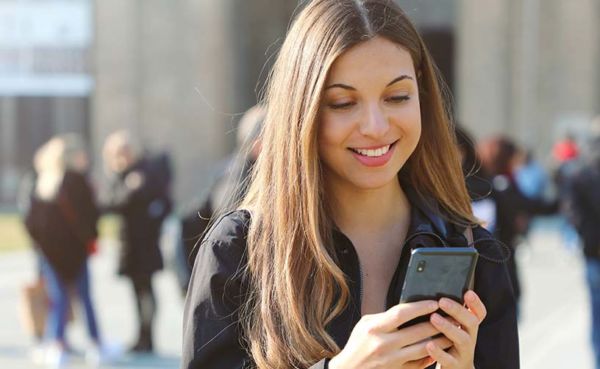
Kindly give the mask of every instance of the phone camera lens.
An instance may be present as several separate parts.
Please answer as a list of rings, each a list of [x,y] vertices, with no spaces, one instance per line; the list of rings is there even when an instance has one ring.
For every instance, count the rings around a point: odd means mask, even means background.
[[[424,261],[420,261],[417,266],[417,272],[422,272],[425,268],[426,262]]]

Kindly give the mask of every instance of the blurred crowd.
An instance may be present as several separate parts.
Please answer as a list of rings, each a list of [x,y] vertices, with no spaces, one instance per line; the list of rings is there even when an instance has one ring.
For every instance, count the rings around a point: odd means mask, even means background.
[[[585,261],[585,275],[591,303],[591,321],[592,345],[596,362],[596,367],[600,367],[600,222],[600,149],[600,116],[591,121],[588,132],[578,132],[582,139],[577,140],[574,133],[567,133],[555,143],[550,154],[551,162],[545,166],[534,157],[531,150],[504,136],[488,137],[476,143],[465,130],[457,127],[457,140],[463,156],[463,165],[467,186],[472,199],[473,212],[503,245],[510,252],[506,261],[518,307],[522,291],[516,259],[519,255],[516,248],[525,241],[533,219],[538,216],[553,215],[560,217],[560,233],[564,247],[571,252],[581,253]]]
[[[73,302],[79,302],[82,307],[91,344],[85,353],[86,361],[96,365],[116,359],[122,350],[105,341],[98,323],[90,289],[90,272],[87,261],[98,249],[98,220],[103,214],[116,214],[120,219],[120,244],[118,266],[118,274],[129,279],[138,318],[138,338],[129,349],[129,353],[150,353],[154,352],[153,329],[157,308],[157,302],[152,281],[153,275],[164,267],[160,244],[164,232],[163,223],[173,212],[172,190],[173,172],[168,152],[153,152],[146,150],[131,133],[123,130],[112,133],[105,141],[102,153],[104,173],[108,183],[102,197],[98,195],[92,180],[89,154],[83,138],[73,134],[60,135],[52,138],[37,150],[33,165],[34,169],[23,181],[21,192],[21,206],[24,223],[33,243],[36,256],[38,277],[33,285],[28,286],[27,304],[44,306],[28,306],[28,317],[36,343],[32,355],[35,362],[52,367],[62,367],[76,350],[66,338],[67,325],[74,319],[72,306]],[[238,127],[238,150],[217,165],[217,175],[208,194],[181,211],[181,232],[175,235],[176,255],[175,271],[184,298],[191,271],[194,247],[216,214],[234,206],[243,195],[246,180],[260,149],[259,134],[264,114],[262,107],[256,106],[245,114]],[[37,295],[47,296],[48,303]]]
[[[215,167],[217,174],[209,190],[198,201],[174,211],[172,196],[173,171],[168,152],[155,153],[145,150],[135,137],[125,131],[114,132],[106,139],[103,149],[103,168],[108,181],[107,196],[100,201],[90,177],[90,163],[88,150],[83,139],[73,134],[55,136],[38,149],[34,159],[34,170],[22,183],[23,220],[34,244],[38,274],[36,287],[48,295],[47,317],[41,324],[37,315],[31,317],[36,328],[33,332],[38,342],[33,359],[56,368],[62,366],[73,349],[66,336],[66,328],[73,319],[72,301],[79,301],[83,309],[91,346],[86,352],[86,359],[98,364],[114,356],[97,323],[95,304],[91,297],[89,259],[97,250],[99,216],[116,213],[121,219],[118,273],[130,280],[138,318],[138,337],[129,350],[135,353],[150,353],[154,350],[153,331],[157,302],[151,277],[164,267],[160,244],[163,223],[169,215],[175,216],[181,226],[176,238],[176,261],[174,269],[184,297],[199,242],[217,215],[234,208],[243,195],[261,146],[260,135],[264,112],[263,106],[255,106],[242,117],[237,132],[237,149]],[[457,126],[456,139],[462,154],[464,172],[475,215],[505,247],[506,260],[517,300],[522,296],[515,251],[526,237],[533,218],[542,215],[559,215],[564,246],[571,251],[582,250],[586,261],[586,270],[593,312],[593,342],[598,356],[600,345],[600,228],[596,222],[600,217],[600,132],[600,119],[597,118],[582,141],[569,134],[557,141],[551,152],[551,166],[536,159],[530,149],[505,136],[488,137],[476,142],[466,130]]]
[[[92,346],[86,353],[87,360],[98,364],[111,356],[111,350],[103,340],[102,332],[97,322],[96,312],[90,291],[89,257],[96,252],[98,235],[97,224],[101,214],[114,213],[121,217],[121,242],[118,273],[130,279],[136,304],[139,326],[138,339],[129,351],[136,352],[149,352],[153,351],[152,328],[156,310],[156,300],[152,285],[152,274],[164,267],[159,247],[162,223],[172,208],[170,188],[171,170],[167,154],[150,155],[144,152],[134,138],[125,131],[118,131],[108,137],[103,149],[103,162],[110,182],[107,200],[99,203],[89,178],[90,162],[86,147],[81,137],[71,134],[54,137],[42,146],[35,155],[33,172],[24,183],[22,204],[25,225],[35,246],[39,274],[38,283],[48,295],[50,301],[44,325],[35,332],[40,344],[33,358],[54,367],[62,366],[73,349],[66,338],[66,329],[69,319],[72,299],[77,299],[82,305]],[[41,320],[44,314],[37,314],[31,320]]]

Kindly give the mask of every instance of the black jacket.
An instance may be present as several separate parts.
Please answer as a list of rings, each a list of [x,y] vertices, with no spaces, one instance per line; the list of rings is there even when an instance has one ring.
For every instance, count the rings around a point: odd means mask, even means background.
[[[238,310],[248,290],[238,273],[246,262],[245,252],[246,238],[250,216],[245,210],[238,210],[225,215],[213,227],[203,241],[197,256],[187,297],[184,316],[182,369],[228,369],[248,367],[253,362],[243,346]],[[506,252],[498,246],[488,232],[479,227],[474,230],[475,244],[480,253],[475,278],[475,290],[486,306],[488,315],[480,327],[475,355],[475,368],[480,369],[519,369],[518,335],[517,331],[515,301],[505,264],[499,261],[506,258]],[[408,193],[412,206],[410,226],[397,269],[388,290],[386,309],[398,303],[411,250],[422,246],[466,246],[467,242],[460,229],[445,223],[426,202],[419,200],[417,195]],[[335,250],[342,269],[346,274],[351,293],[351,300],[344,312],[328,325],[327,329],[340,347],[344,347],[353,328],[360,318],[360,271],[357,253],[349,239],[338,231],[334,231]],[[313,365],[311,369],[326,368],[328,360],[323,359]]]
[[[164,219],[170,210],[170,204],[164,190],[160,176],[152,168],[152,163],[147,159],[142,159],[114,178],[111,184],[110,197],[104,207],[103,211],[116,213],[122,216],[121,238],[122,246],[120,250],[119,273],[125,275],[133,277],[138,276],[147,276],[163,268],[163,261],[159,246],[159,241],[162,223]]]
[[[66,282],[72,282],[78,277],[88,256],[88,243],[94,240],[97,236],[96,226],[99,214],[92,190],[84,175],[75,172],[67,171],[64,176],[61,186],[55,199],[48,201],[38,198],[32,191],[29,205],[25,218],[25,225],[35,244],[41,251],[56,273]]]

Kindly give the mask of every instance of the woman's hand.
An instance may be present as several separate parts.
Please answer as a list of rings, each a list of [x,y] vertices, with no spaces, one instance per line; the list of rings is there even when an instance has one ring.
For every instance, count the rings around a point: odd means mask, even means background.
[[[477,295],[472,291],[467,291],[464,296],[466,307],[450,299],[442,298],[439,302],[440,308],[450,316],[445,318],[436,313],[432,314],[430,321],[434,327],[440,331],[446,337],[453,342],[451,349],[446,352],[443,347],[434,342],[427,343],[426,347],[429,354],[437,363],[437,368],[448,369],[474,369],[474,354],[478,330],[480,324],[484,319],[486,315],[486,309],[484,305]]]
[[[398,329],[399,326],[419,316],[430,314],[439,309],[436,301],[429,300],[397,305],[382,313],[363,316],[352,331],[348,343],[341,352],[330,361],[329,369],[351,369],[355,368],[366,369],[388,368],[405,369],[418,369],[425,368],[434,362],[429,355],[426,346],[428,342],[435,342],[435,346],[445,350],[452,345],[451,341],[443,336],[430,340],[431,337],[438,335],[440,331],[429,322],[420,323],[406,328]]]

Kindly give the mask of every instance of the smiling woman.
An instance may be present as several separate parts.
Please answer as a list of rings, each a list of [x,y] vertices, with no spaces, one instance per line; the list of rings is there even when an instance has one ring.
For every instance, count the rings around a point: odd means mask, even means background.
[[[473,217],[451,125],[434,65],[414,26],[392,0],[313,0],[300,12],[289,31],[273,69],[264,103],[267,109],[261,140],[262,147],[247,194],[235,210],[220,217],[202,240],[191,279],[185,308],[182,368],[392,368],[425,368],[436,364],[443,369],[519,368],[515,305],[505,265],[481,259],[477,266],[474,291],[465,293],[465,307],[447,299],[398,304],[411,250],[424,246],[477,246],[494,253],[494,241]],[[402,324],[422,315],[432,315],[425,322],[399,329]],[[474,234],[474,245],[462,234]],[[447,317],[434,312],[441,308]]]
[[[393,180],[413,152],[419,140],[421,129],[421,120],[417,79],[410,53],[393,42],[379,36],[358,45],[341,55],[331,67],[323,96],[319,133],[319,155],[324,165],[326,181],[334,192],[341,191],[341,187],[351,191],[369,188],[377,188],[388,185],[397,186]]]

